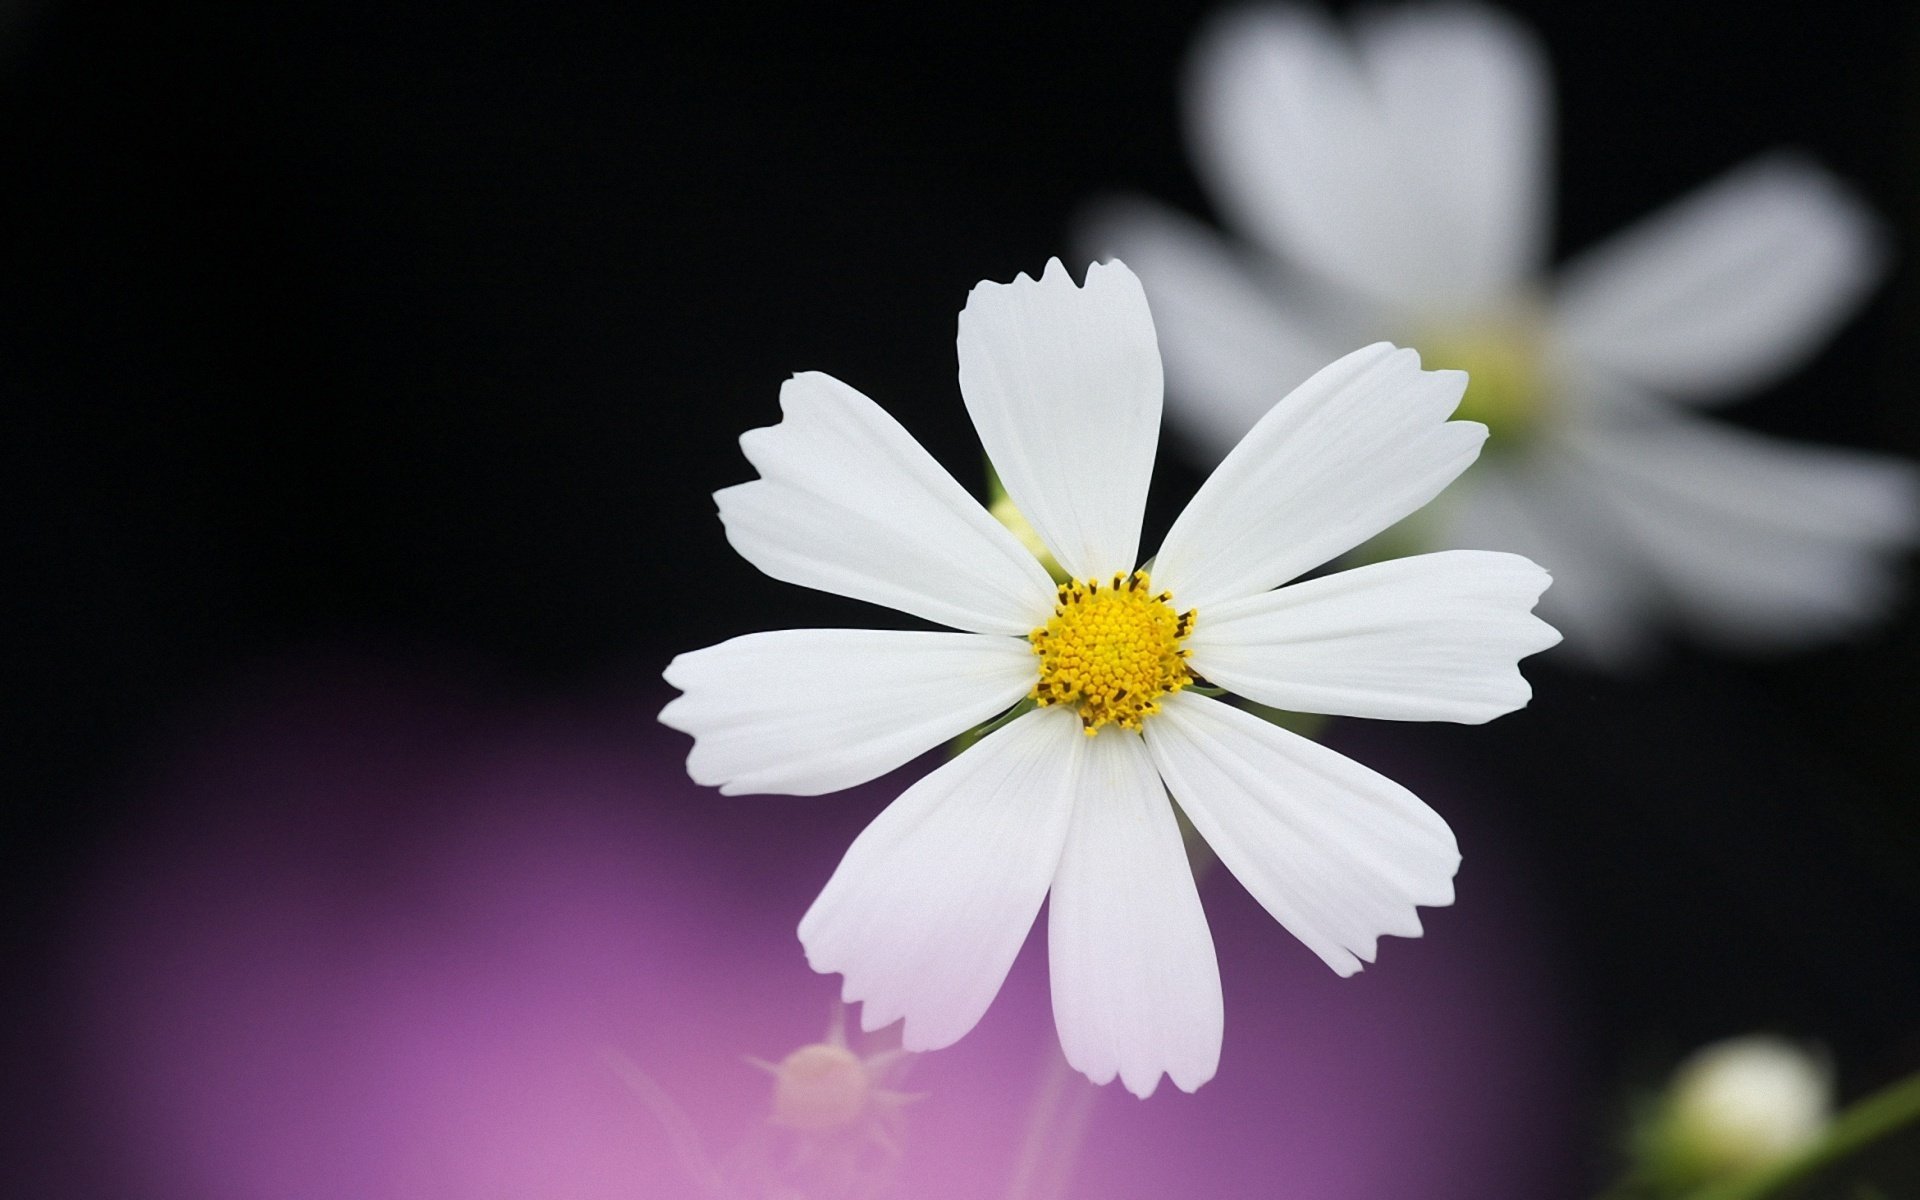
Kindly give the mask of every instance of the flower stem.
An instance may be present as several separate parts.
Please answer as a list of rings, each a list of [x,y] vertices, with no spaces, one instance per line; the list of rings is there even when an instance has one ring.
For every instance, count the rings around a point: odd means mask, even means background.
[[[1035,702],[1030,699],[1023,699],[1006,712],[961,734],[950,743],[948,749],[949,758],[955,757],[977,743],[986,736],[1036,708]]]
[[[612,1047],[603,1047],[601,1052],[604,1063],[636,1096],[650,1111],[667,1137],[684,1175],[707,1195],[721,1200],[726,1194],[725,1180],[711,1162],[691,1121],[663,1087],[628,1057]]]
[[[1059,1200],[1064,1197],[1083,1141],[1098,1089],[1068,1064],[1055,1041],[1034,1096],[1026,1125],[1026,1134],[1016,1158],[1006,1200]]]

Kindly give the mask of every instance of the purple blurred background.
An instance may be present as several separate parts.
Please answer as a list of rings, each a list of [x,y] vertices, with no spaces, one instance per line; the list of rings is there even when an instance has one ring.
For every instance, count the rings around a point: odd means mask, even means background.
[[[796,1136],[772,1126],[771,1079],[743,1059],[777,1059],[826,1033],[835,983],[806,969],[792,927],[848,840],[902,783],[897,777],[837,798],[717,798],[683,779],[677,737],[648,725],[659,695],[529,707],[482,703],[452,684],[349,661],[310,658],[250,684],[199,720],[158,773],[145,822],[102,856],[87,884],[56,985],[71,1003],[74,1110],[88,1114],[82,1158],[103,1192],[166,1198],[698,1196],[665,1125],[603,1060],[609,1048],[642,1067],[676,1103],[741,1196],[771,1195]],[[1346,982],[1326,971],[1224,876],[1207,886],[1227,984],[1228,1036],[1221,1074],[1193,1097],[1167,1087],[1145,1103],[1112,1086],[1096,1093],[1070,1196],[1483,1197],[1491,1181],[1535,1195],[1569,1165],[1574,1066],[1553,952],[1495,836],[1466,822],[1470,854],[1457,908],[1430,914],[1426,939],[1386,942],[1378,966]],[[899,1194],[926,1198],[1004,1195],[1053,1049],[1040,939],[1032,941],[983,1026],[954,1048],[914,1059],[902,1087],[919,1094],[897,1126]]]

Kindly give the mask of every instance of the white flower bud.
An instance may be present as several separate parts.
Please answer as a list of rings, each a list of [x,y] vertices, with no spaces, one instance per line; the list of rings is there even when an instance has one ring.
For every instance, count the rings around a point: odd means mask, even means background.
[[[1714,1043],[1695,1052],[1676,1071],[1667,1096],[1661,1141],[1671,1170],[1691,1180],[1703,1180],[1741,1174],[1773,1164],[1805,1148],[1821,1135],[1832,1115],[1833,1091],[1832,1069],[1825,1059],[1804,1047],[1777,1037],[1754,1035]]]

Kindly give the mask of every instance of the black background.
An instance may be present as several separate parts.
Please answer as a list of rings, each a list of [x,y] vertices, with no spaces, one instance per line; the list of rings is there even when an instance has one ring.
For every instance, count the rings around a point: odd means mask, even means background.
[[[126,783],[163,745],[174,716],[249,668],[321,644],[452,666],[504,695],[568,694],[648,680],[677,651],[767,625],[867,623],[876,613],[764,580],[726,548],[707,493],[750,476],[734,438],[775,418],[778,383],[796,369],[825,369],[878,398],[967,481],[978,466],[954,380],[953,321],[968,288],[1068,254],[1071,216],[1090,197],[1133,190],[1206,214],[1179,142],[1176,75],[1205,5],[704,8],[667,19],[642,3],[112,8],[76,3],[15,9],[0,42],[0,157],[9,167],[0,308],[9,552],[16,680],[4,829],[17,1027],[29,1042],[58,1038],[59,1020],[40,988],[86,858],[137,815]],[[1572,962],[1599,1096],[1645,1061],[1710,1037],[1764,1027],[1826,1041],[1853,1092],[1920,1064],[1920,847],[1913,720],[1920,628],[1909,600],[1889,625],[1844,646],[1770,661],[1740,660],[1682,644],[1656,669],[1620,680],[1537,659],[1533,708],[1483,729],[1409,727],[1407,743],[1487,780],[1481,804],[1526,852]],[[1908,255],[1860,318],[1808,369],[1728,415],[1769,432],[1920,455],[1914,248],[1920,246],[1920,22],[1899,5],[1516,5],[1546,39],[1560,82],[1560,254],[1583,247],[1758,152],[1796,144],[1849,178],[1893,224]],[[1164,524],[1198,474],[1166,451],[1149,524]],[[15,1072],[26,1093],[58,1099],[58,1080]]]

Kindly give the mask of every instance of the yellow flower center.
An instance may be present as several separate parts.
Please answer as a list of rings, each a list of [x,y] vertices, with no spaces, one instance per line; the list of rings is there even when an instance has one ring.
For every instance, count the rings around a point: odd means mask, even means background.
[[[1055,610],[1045,625],[1028,635],[1040,663],[1040,676],[1029,695],[1040,707],[1067,704],[1077,705],[1084,732],[1091,736],[1107,723],[1138,731],[1144,717],[1160,710],[1158,700],[1191,684],[1194,678],[1186,663],[1187,652],[1180,644],[1194,629],[1195,612],[1176,613],[1170,592],[1153,593],[1147,573],[1138,571],[1129,576],[1115,575],[1110,583],[1077,580],[1060,585]]]
[[[1520,322],[1511,325],[1437,331],[1412,340],[1428,369],[1462,369],[1470,375],[1467,390],[1454,418],[1481,422],[1489,428],[1489,451],[1509,450],[1536,429],[1546,401],[1535,336]]]

